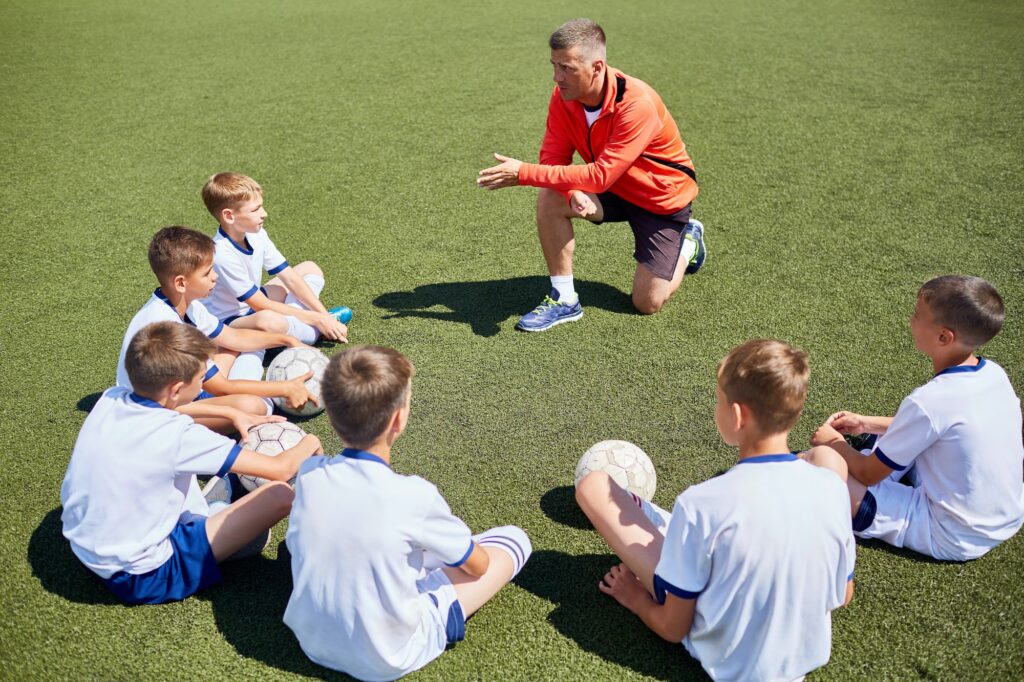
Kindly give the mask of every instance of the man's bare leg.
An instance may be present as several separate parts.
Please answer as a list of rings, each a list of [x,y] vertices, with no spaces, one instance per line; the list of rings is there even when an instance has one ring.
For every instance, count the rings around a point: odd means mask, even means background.
[[[580,217],[571,209],[569,204],[563,196],[554,190],[543,188],[538,191],[536,219],[538,235],[547,265],[549,276],[572,275],[572,263],[575,246],[574,231],[571,219]],[[598,210],[586,218],[592,222],[600,222],[603,217],[603,208],[596,195],[588,194]]]
[[[635,308],[643,314],[653,314],[659,311],[679,287],[684,277],[686,264],[681,257],[676,266],[672,279],[668,280],[656,276],[647,266],[638,263],[635,272],[632,290],[632,301]]]

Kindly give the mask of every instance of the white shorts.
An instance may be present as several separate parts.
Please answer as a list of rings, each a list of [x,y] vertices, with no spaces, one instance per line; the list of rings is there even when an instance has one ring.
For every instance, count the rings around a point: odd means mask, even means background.
[[[874,519],[870,526],[864,530],[856,533],[857,537],[878,539],[897,547],[904,547],[929,556],[936,557],[935,550],[931,534],[931,521],[927,500],[921,488],[902,484],[890,477],[883,480],[868,489],[876,499],[877,509]]]
[[[641,510],[645,517],[653,523],[663,537],[666,533],[669,521],[671,517],[671,513],[649,501],[641,498],[633,493],[629,493],[634,501]]]
[[[465,617],[455,589],[447,575],[442,569],[434,569],[425,576],[417,581],[417,588],[420,593],[428,595],[436,608],[440,626],[444,629],[446,645],[453,644],[464,639],[465,635]],[[430,657],[430,661],[443,651],[443,647]]]

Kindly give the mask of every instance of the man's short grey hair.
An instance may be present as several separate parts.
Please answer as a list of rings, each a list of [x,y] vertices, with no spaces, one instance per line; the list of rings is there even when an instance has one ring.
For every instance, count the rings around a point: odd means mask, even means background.
[[[581,55],[590,60],[606,59],[606,37],[604,31],[596,22],[583,18],[567,21],[556,29],[549,38],[549,46],[551,50],[565,50],[575,47],[579,48]]]

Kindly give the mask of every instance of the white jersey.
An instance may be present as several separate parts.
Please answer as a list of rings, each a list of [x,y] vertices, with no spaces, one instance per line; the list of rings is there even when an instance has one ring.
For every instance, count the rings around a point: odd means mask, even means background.
[[[87,417],[78,436],[61,489],[63,533],[80,561],[103,579],[122,571],[138,575],[158,568],[170,558],[173,549],[168,538],[180,520],[187,521],[190,515],[205,515],[208,509],[196,483],[196,475],[226,474],[241,451],[238,444],[195,423],[189,418],[121,387],[108,388]]]
[[[191,324],[209,338],[214,339],[222,332],[223,324],[208,311],[200,301],[193,301],[186,310],[185,319],[180,318],[177,311],[160,289],[158,288],[143,307],[138,311],[131,321],[125,334],[119,356],[116,373],[116,386],[133,389],[125,367],[125,358],[128,347],[135,334],[147,325],[157,322],[168,321]],[[207,371],[203,381],[208,380],[217,373],[217,366],[211,361],[207,361]]]
[[[687,489],[676,500],[653,581],[657,598],[663,604],[666,592],[697,601],[692,627],[682,643],[714,680],[793,680],[828,662],[831,649],[831,611],[844,603],[848,580],[852,579],[855,557],[848,493],[843,480],[833,472],[807,463],[790,454],[746,458],[722,475]]]
[[[1003,368],[992,361],[980,357],[977,365],[949,367],[904,399],[889,428],[877,441],[874,454],[890,468],[901,471],[913,465],[916,476],[915,486],[921,488],[927,501],[932,544],[937,558],[960,560],[976,558],[1014,534],[1024,522],[1024,446],[1021,439],[1022,417],[1020,402]]]
[[[259,290],[264,270],[270,275],[276,275],[290,265],[274,244],[265,229],[246,236],[246,246],[242,247],[235,243],[221,227],[213,239],[215,243],[214,268],[219,278],[210,296],[204,301],[213,315],[222,320],[248,315],[252,310],[245,302]]]
[[[424,576],[424,551],[452,566],[463,564],[474,546],[467,525],[452,514],[445,500],[431,483],[419,477],[395,474],[384,461],[366,451],[346,450],[336,458],[312,457],[300,467],[286,541],[291,555],[293,589],[284,617],[306,654],[315,662],[365,680],[390,680],[426,664],[444,650],[446,643],[444,619],[427,594],[417,590],[417,580]]]

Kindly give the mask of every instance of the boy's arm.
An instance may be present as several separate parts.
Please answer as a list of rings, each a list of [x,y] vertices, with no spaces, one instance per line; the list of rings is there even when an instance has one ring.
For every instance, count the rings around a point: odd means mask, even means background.
[[[679,643],[689,633],[695,612],[696,598],[690,599],[678,597],[670,592],[666,592],[664,604],[659,604],[628,568],[623,563],[611,568],[599,585],[601,591],[612,596],[618,602],[640,618],[650,629],[664,639],[673,643]]]
[[[298,280],[309,294],[318,303],[316,310],[307,310],[282,303],[271,299],[258,290],[244,301],[254,310],[271,310],[286,316],[292,316],[304,323],[317,328],[328,339],[347,342],[347,327],[329,314],[312,292],[302,278],[298,276]],[[292,271],[289,267],[278,275],[287,286],[291,286],[284,277],[284,273]]]
[[[203,384],[203,388],[216,395],[246,394],[269,398],[284,397],[292,408],[299,409],[309,400],[319,407],[319,400],[308,391],[304,382],[313,376],[313,372],[309,371],[304,375],[288,381],[269,381],[235,380],[228,379],[221,371]]]
[[[855,449],[846,442],[841,433],[826,422],[813,435],[811,441],[812,445],[829,447],[841,455],[846,462],[849,474],[866,486],[874,485],[892,474],[894,469],[881,461],[875,454],[865,455]]]
[[[224,326],[221,332],[217,337],[215,342],[221,347],[238,352],[256,351],[283,346],[292,347],[298,347],[306,345],[297,339],[287,334],[250,329],[235,328],[230,326]]]
[[[833,413],[825,422],[831,426],[840,433],[853,435],[862,434],[872,434],[881,435],[885,433],[893,421],[893,417],[873,416],[867,416],[845,411]]]
[[[471,576],[478,577],[483,575],[489,567],[489,556],[485,550],[474,542],[472,551],[467,559],[459,568]]]
[[[264,455],[248,449],[243,448],[231,467],[232,472],[278,481],[288,481],[295,476],[302,462],[314,454],[322,454],[323,451],[319,439],[314,435],[308,434],[297,445],[274,456]]]
[[[189,402],[188,404],[177,406],[176,411],[182,414],[186,414],[194,419],[205,418],[222,418],[231,422],[234,427],[239,433],[244,441],[250,428],[263,423],[284,421],[284,417],[276,416],[259,416],[251,415],[230,406],[212,404],[206,400]]]
[[[846,594],[845,599],[841,607],[845,607],[851,602],[854,595],[854,583],[852,577],[847,584]]]

